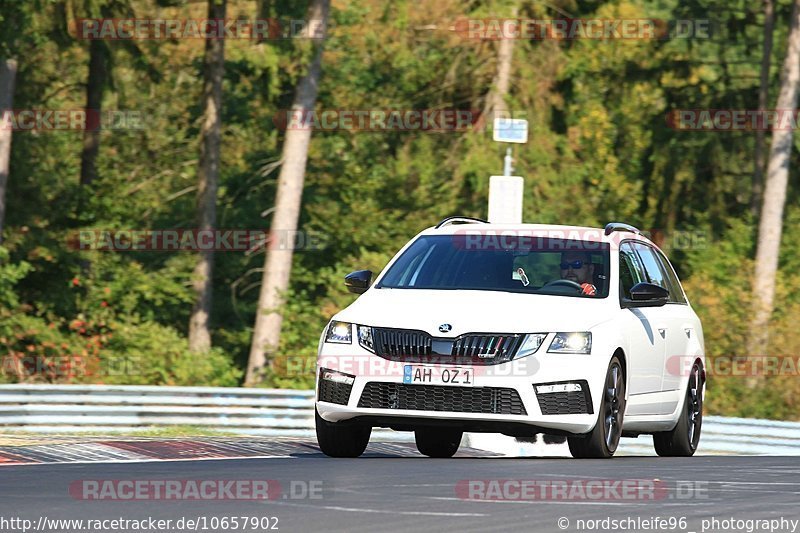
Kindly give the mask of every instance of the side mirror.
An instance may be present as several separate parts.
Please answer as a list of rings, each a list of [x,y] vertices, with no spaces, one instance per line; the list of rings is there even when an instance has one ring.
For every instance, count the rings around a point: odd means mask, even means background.
[[[660,286],[651,283],[641,282],[631,287],[631,299],[626,301],[626,307],[657,307],[665,305],[669,298],[669,291]]]
[[[345,277],[345,285],[349,292],[357,294],[362,294],[369,288],[372,278],[373,273],[369,270],[361,270],[350,273]]]

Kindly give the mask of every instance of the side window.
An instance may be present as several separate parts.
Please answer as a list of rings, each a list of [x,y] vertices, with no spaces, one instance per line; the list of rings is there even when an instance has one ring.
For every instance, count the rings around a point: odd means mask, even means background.
[[[665,289],[669,290],[669,286],[659,261],[655,254],[655,251],[651,247],[637,243],[635,244],[635,248],[642,261],[649,282],[660,286]]]
[[[650,282],[669,290],[669,302],[674,303],[686,303],[681,287],[673,270],[662,254],[653,248],[647,245],[637,244],[636,248],[643,263]]]
[[[669,302],[685,304],[687,303],[686,298],[677,276],[674,270],[666,258],[661,252],[656,254],[669,281],[670,289],[670,295]]]
[[[620,271],[620,284],[621,296],[630,300],[630,291],[632,287],[638,283],[646,280],[643,269],[638,257],[630,243],[623,243],[620,247],[619,263]]]

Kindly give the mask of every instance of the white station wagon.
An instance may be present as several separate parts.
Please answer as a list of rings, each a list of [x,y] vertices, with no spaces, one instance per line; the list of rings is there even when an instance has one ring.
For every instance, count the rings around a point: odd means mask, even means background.
[[[413,432],[419,452],[430,457],[450,457],[457,452],[464,432],[490,432],[529,438],[538,434],[566,436],[572,456],[579,458],[612,457],[621,438],[652,434],[659,456],[693,456],[700,438],[705,383],[703,330],[671,265],[659,248],[632,226],[612,222],[603,229],[570,226],[493,224],[467,217],[451,217],[420,233],[404,246],[373,281],[372,271],[355,271],[344,279],[349,291],[362,295],[333,318],[321,334],[318,355],[316,402],[316,431],[320,450],[332,457],[358,457],[366,449],[373,426]]]

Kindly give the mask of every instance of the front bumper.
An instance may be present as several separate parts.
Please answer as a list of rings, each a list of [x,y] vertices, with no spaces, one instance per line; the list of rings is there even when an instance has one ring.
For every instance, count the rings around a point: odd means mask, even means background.
[[[465,428],[502,428],[504,424],[510,427],[528,427],[532,430],[551,430],[555,433],[580,434],[590,432],[596,423],[609,358],[597,354],[585,355],[539,353],[506,363],[490,366],[473,366],[475,384],[471,387],[436,384],[403,384],[404,366],[411,363],[389,361],[368,352],[351,355],[354,347],[325,344],[318,360],[317,375],[316,407],[321,417],[329,422],[362,421],[371,425],[406,426],[444,424],[461,425]],[[322,368],[353,376],[352,384],[322,382],[320,376]],[[536,386],[556,383],[580,384],[580,391],[537,393]]]

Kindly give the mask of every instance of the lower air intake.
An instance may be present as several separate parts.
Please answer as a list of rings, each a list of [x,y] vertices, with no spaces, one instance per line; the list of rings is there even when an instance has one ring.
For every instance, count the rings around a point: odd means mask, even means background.
[[[528,415],[517,391],[509,388],[477,387],[463,387],[424,385],[417,385],[394,383],[370,382],[365,387],[358,404],[360,408],[392,409],[449,412],[515,415]]]

